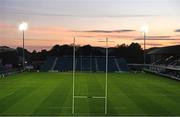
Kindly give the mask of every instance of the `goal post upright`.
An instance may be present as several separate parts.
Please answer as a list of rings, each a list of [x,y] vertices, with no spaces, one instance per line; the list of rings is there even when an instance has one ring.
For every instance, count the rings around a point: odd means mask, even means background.
[[[107,97],[108,93],[107,95],[108,91],[107,83],[108,79],[108,38],[106,38],[106,72],[105,85],[105,114],[107,114]]]
[[[108,104],[107,106],[108,102],[108,55],[109,57],[108,53],[108,49],[109,47],[108,46],[109,40],[107,36],[106,39],[103,41],[98,41],[100,42],[104,42],[105,44],[105,89],[104,102],[104,110],[105,116],[108,112],[107,113],[108,108]]]
[[[72,86],[73,84],[72,88],[73,86],[72,97],[72,114],[76,113],[75,112],[75,99],[74,101],[75,97],[74,99],[75,93],[75,70],[76,66],[75,63],[76,65],[75,60],[75,43],[76,41],[74,36],[73,45],[73,81]]]

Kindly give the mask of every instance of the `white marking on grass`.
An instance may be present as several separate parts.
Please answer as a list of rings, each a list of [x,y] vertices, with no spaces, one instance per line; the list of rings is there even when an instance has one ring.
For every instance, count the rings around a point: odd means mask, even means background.
[[[89,98],[86,96],[74,96],[74,98]]]
[[[105,99],[107,97],[104,97],[94,96],[91,98],[100,99]]]
[[[95,96],[74,96],[74,98],[88,98],[101,99],[105,99],[107,97]]]
[[[60,106],[53,106],[51,107],[47,107],[49,108],[53,108],[54,109],[61,108],[59,107]],[[65,109],[72,109],[72,107],[61,107]]]
[[[11,92],[6,96],[9,96],[15,93],[16,92]]]

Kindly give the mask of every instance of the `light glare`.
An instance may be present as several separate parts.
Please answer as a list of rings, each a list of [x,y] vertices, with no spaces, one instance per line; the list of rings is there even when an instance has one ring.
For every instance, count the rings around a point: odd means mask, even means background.
[[[149,26],[145,25],[141,27],[141,31],[144,33],[148,33],[149,29],[148,31],[148,27]]]
[[[19,30],[22,31],[26,31],[28,27],[28,24],[25,22],[21,23],[19,26]]]

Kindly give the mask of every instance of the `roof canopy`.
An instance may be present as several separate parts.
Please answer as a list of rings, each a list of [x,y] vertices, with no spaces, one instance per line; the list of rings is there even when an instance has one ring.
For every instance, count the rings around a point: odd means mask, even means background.
[[[177,46],[172,46],[164,47],[153,50],[148,53],[148,54],[155,55],[180,55],[180,45],[175,45]]]
[[[8,52],[15,51],[17,50],[4,46],[0,46],[0,53],[4,52]]]

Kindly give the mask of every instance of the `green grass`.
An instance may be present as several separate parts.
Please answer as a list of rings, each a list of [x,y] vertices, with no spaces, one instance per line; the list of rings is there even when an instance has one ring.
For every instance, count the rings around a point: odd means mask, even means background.
[[[37,115],[35,116],[41,115],[45,116],[54,115],[71,115],[72,95],[72,73],[21,73],[0,80],[0,115]],[[142,73],[135,74],[131,73],[109,73],[108,84],[108,115],[156,115],[154,116],[163,115],[175,115],[180,116],[180,82],[173,80],[150,74]],[[75,83],[75,95],[98,96],[104,96],[105,82],[105,73],[77,73]],[[75,98],[75,115],[104,115],[104,99],[97,99],[89,98],[79,99]]]

